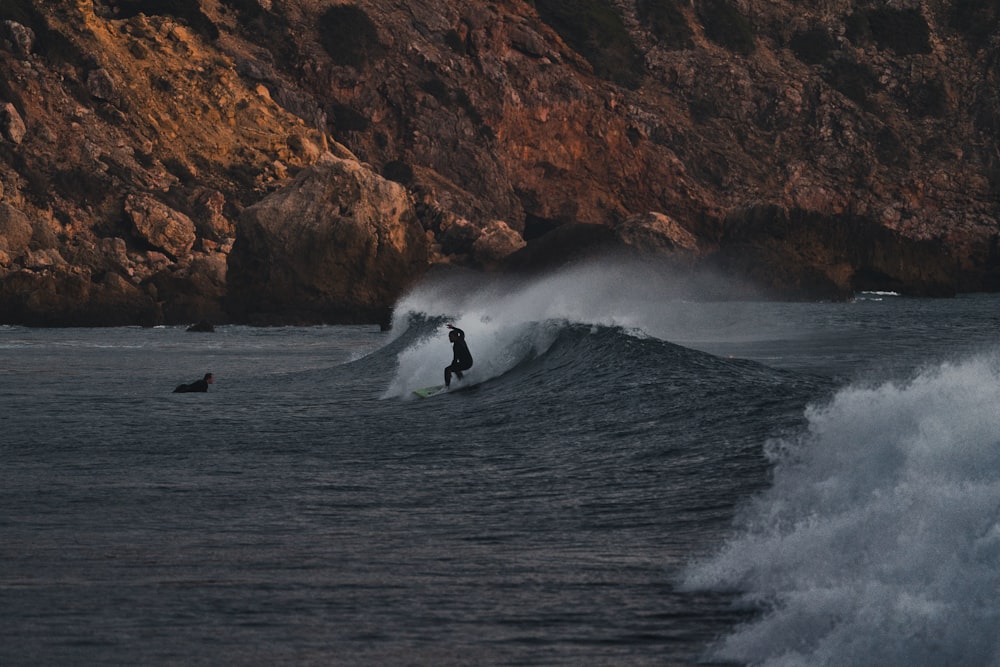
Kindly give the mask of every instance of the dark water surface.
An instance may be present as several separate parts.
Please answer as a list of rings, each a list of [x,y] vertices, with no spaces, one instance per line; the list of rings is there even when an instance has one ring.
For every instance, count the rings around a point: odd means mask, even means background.
[[[370,327],[221,328],[214,334],[188,334],[183,328],[54,330],[0,328],[0,665],[74,664],[620,665],[712,663],[860,664],[856,646],[894,644],[878,664],[999,664],[996,644],[978,637],[998,619],[995,596],[969,600],[970,592],[995,585],[1000,557],[998,440],[995,344],[998,298],[981,296],[937,302],[874,296],[848,304],[756,304],[748,311],[690,302],[654,307],[628,319],[590,303],[591,313],[538,311],[530,288],[472,309],[433,285],[401,302],[391,335]],[[437,383],[450,354],[443,323],[454,320],[466,330],[476,364],[459,390],[425,400],[410,397],[416,387]],[[924,529],[923,542],[956,552],[947,570],[936,568],[931,554],[908,548],[908,563],[881,538],[895,524]],[[208,394],[171,394],[172,387],[212,371],[217,379]],[[839,559],[817,559],[809,544],[837,545]],[[795,627],[769,608],[775,599],[798,615]],[[927,654],[920,632],[935,631],[937,654]]]

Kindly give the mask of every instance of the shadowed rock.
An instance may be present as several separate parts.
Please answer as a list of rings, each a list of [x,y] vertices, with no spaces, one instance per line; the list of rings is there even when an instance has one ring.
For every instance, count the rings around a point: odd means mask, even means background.
[[[238,318],[260,323],[285,321],[308,322],[381,321],[387,317],[388,306],[426,266],[427,250],[425,237],[405,188],[381,177],[357,162],[326,154],[314,165],[300,174],[291,184],[244,211],[237,227],[237,236],[229,260],[229,310]]]

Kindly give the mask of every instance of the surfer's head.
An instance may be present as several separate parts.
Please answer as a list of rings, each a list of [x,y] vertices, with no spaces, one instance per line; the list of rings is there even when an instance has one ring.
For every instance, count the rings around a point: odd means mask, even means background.
[[[458,333],[456,331],[452,330],[451,332],[450,330],[448,336],[450,341],[454,343],[455,342],[459,339]]]

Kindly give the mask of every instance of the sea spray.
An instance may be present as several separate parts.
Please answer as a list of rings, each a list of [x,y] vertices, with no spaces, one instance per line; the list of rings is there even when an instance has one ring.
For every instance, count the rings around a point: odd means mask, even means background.
[[[465,381],[467,385],[499,376],[527,358],[544,353],[566,322],[628,327],[637,324],[636,316],[654,293],[663,293],[665,286],[657,291],[653,268],[640,262],[605,264],[586,262],[530,279],[508,276],[488,277],[463,273],[436,277],[420,283],[394,307],[393,336],[398,338],[408,331],[412,319],[441,321],[440,331],[423,337],[400,353],[398,371],[383,397],[405,396],[418,387],[442,382],[442,370],[451,359],[444,323],[451,322],[465,331],[475,362]]]
[[[453,323],[465,332],[474,361],[472,369],[466,371],[461,381],[453,380],[455,388],[472,386],[503,375],[522,362],[544,353],[556,338],[562,327],[560,322],[552,321],[536,323],[519,322],[509,325],[467,315],[454,319]],[[381,398],[406,397],[417,388],[443,383],[443,368],[451,362],[451,348],[445,327],[431,324],[429,333],[421,337],[397,355],[397,372]]]
[[[843,389],[827,404],[808,409],[809,428],[798,440],[772,442],[768,449],[774,464],[773,485],[745,508],[737,522],[737,533],[716,556],[688,568],[683,578],[686,589],[732,589],[744,591],[746,602],[763,610],[755,620],[719,642],[711,658],[766,665],[1000,665],[1000,600],[1000,376],[996,354],[937,366],[905,383]]]
[[[457,316],[462,314],[473,320],[486,319],[508,324],[554,320],[611,326],[630,326],[651,300],[664,298],[667,294],[670,283],[649,265],[639,262],[616,262],[608,264],[585,262],[567,266],[548,274],[528,278],[511,276],[485,276],[464,274],[439,276],[420,283],[395,305],[393,327],[405,326],[407,318],[412,314]]]

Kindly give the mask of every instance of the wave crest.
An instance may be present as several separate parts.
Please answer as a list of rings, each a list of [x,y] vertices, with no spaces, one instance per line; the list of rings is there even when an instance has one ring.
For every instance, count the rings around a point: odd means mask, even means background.
[[[768,450],[775,463],[773,484],[740,514],[737,533],[716,556],[687,569],[684,587],[740,589],[749,603],[765,610],[760,617],[719,643],[713,657],[765,665],[881,665],[998,664],[1000,611],[995,592],[1000,589],[1000,390],[998,357],[989,356],[927,370],[907,383],[842,389],[828,404],[807,410],[808,430],[795,441],[775,441]]]

